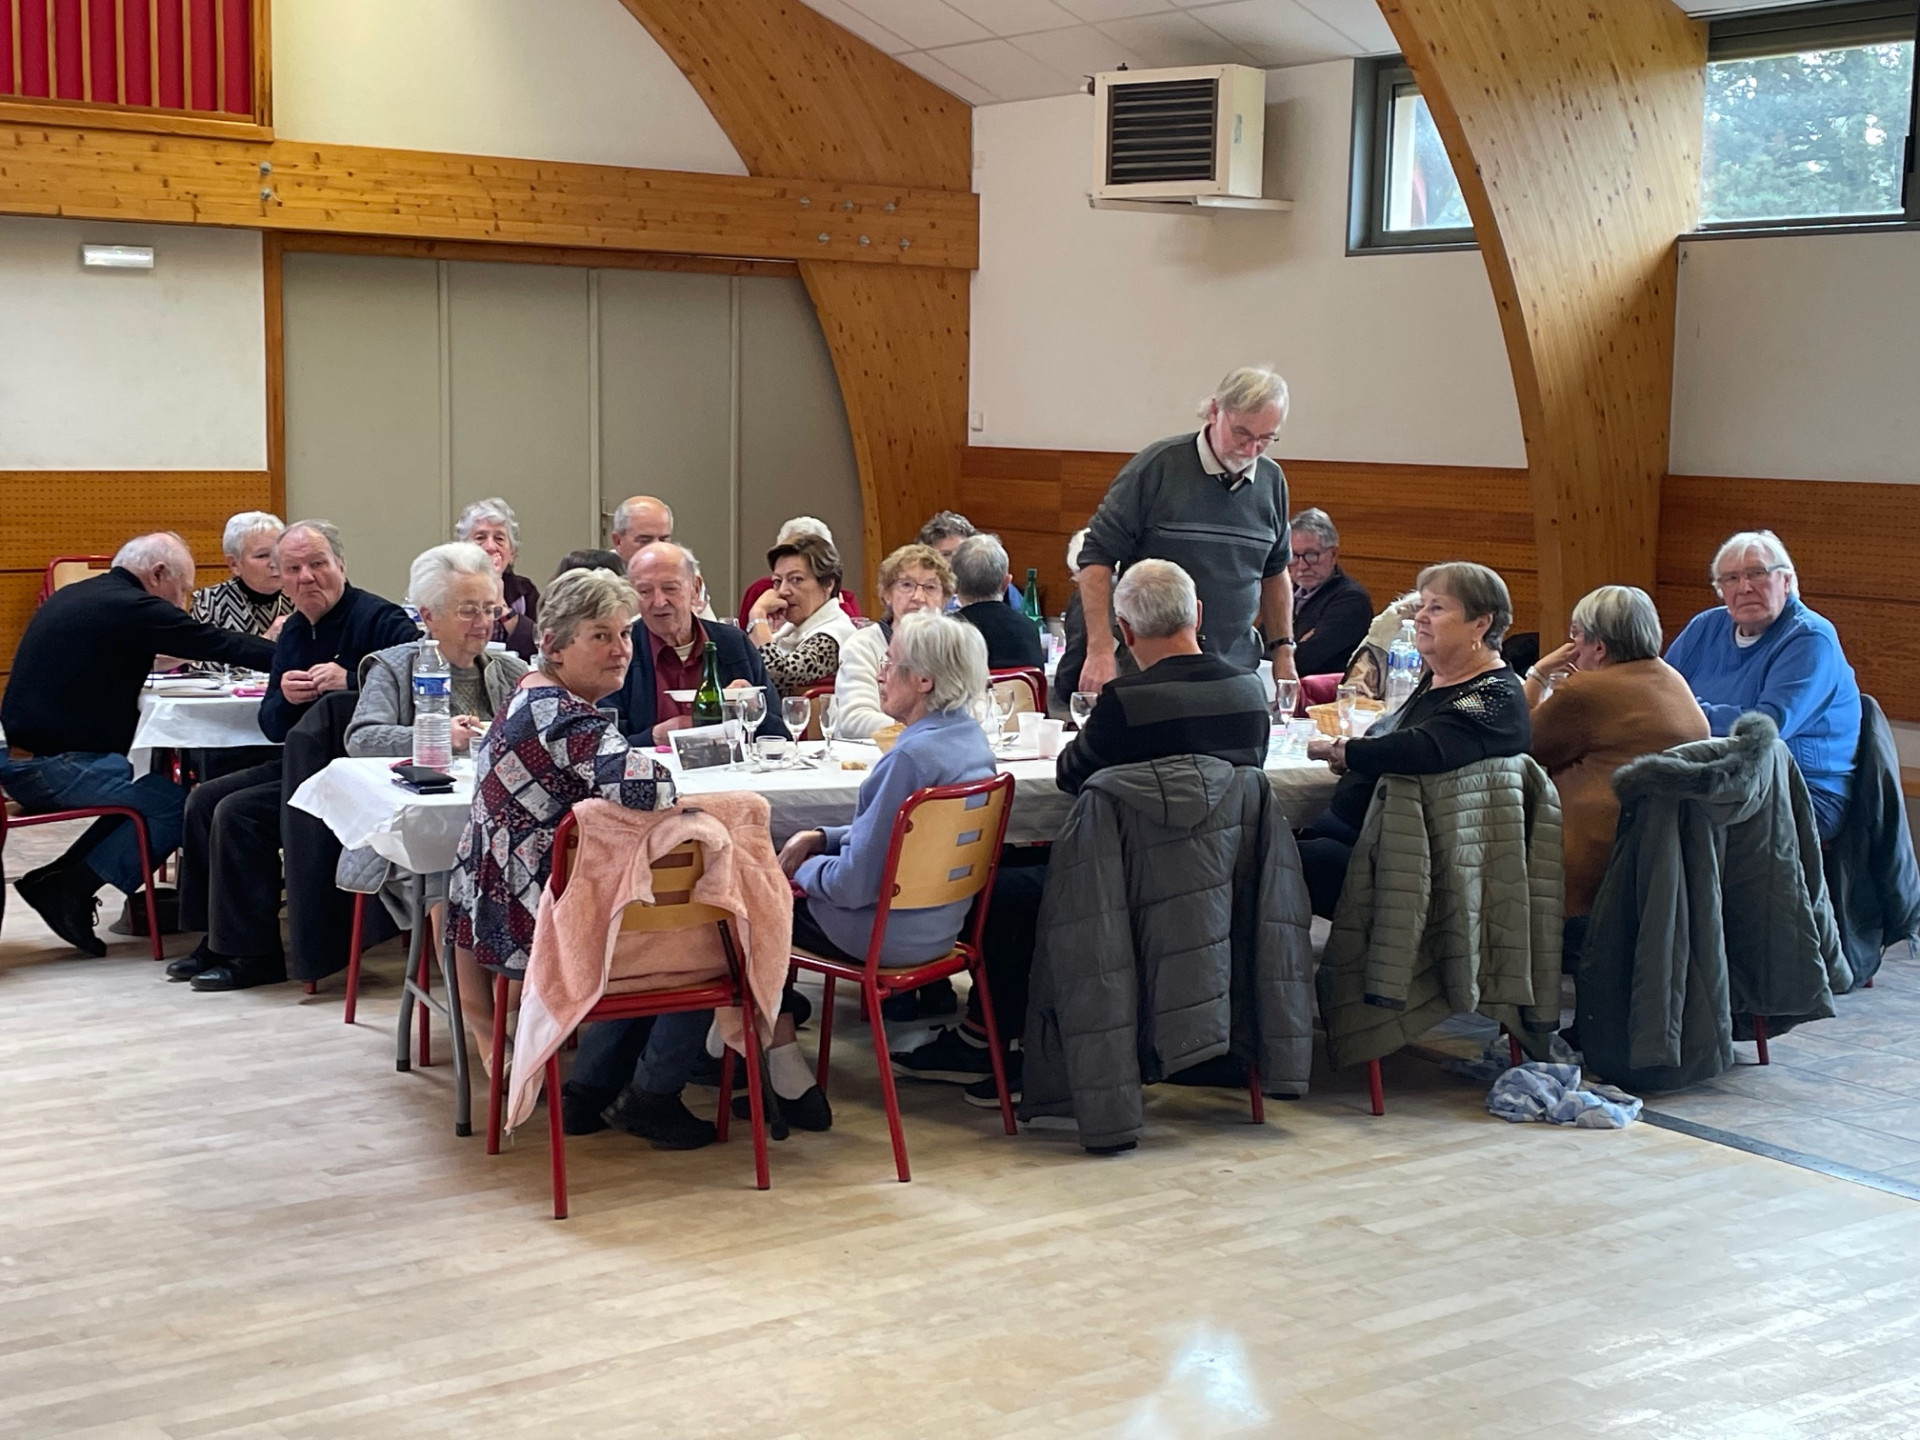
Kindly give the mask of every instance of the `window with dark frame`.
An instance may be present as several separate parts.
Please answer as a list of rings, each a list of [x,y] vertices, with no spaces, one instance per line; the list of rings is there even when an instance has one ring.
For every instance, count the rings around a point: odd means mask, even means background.
[[[1728,17],[1711,23],[1703,119],[1701,229],[1707,231],[1920,220],[1920,188],[1914,185],[1915,39],[1920,30],[1918,0],[1855,0]]]
[[[1429,108],[1403,59],[1391,56],[1356,61],[1349,241],[1349,253],[1391,251],[1421,248],[1472,248],[1475,239],[1462,193]]]

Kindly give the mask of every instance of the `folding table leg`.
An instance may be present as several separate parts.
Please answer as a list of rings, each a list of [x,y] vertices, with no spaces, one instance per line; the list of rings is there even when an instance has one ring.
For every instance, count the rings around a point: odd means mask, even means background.
[[[472,1102],[468,1047],[465,1029],[451,925],[444,924],[439,927],[436,951],[444,978],[449,1036],[454,1073],[455,1109],[455,1135],[461,1137],[472,1135],[471,1111]],[[549,1103],[558,1106],[557,1088]],[[423,928],[428,923],[423,912],[422,920]]]

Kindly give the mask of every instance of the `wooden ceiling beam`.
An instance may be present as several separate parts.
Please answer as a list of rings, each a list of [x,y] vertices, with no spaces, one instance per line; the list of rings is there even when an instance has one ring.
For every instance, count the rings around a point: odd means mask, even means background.
[[[834,180],[745,177],[280,141],[270,143],[0,124],[0,214],[214,225],[247,228],[786,260],[819,260],[889,269],[973,269],[978,257],[978,199],[960,190]]]
[[[1653,590],[1662,485],[1669,450],[1678,236],[1694,228],[1698,207],[1706,29],[1668,0],[1593,0],[1581,5],[1516,4],[1513,0],[1378,0],[1439,128],[1466,200],[1496,297],[1514,378],[1530,472],[1539,556],[1540,630],[1552,643],[1577,598],[1602,583],[1629,583]]]

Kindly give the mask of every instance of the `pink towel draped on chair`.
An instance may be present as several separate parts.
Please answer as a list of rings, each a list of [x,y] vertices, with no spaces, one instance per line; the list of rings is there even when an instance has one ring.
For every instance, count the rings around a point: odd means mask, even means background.
[[[561,899],[543,891],[521,998],[507,1102],[508,1129],[530,1116],[541,1088],[545,1063],[606,991],[669,989],[700,984],[727,973],[719,935],[712,926],[654,934],[619,930],[619,914],[629,902],[652,900],[652,863],[682,843],[698,841],[705,849],[705,873],[692,889],[692,898],[730,913],[763,1033],[769,1039],[787,974],[792,925],[792,894],[770,840],[770,804],[760,795],[741,792],[705,795],[661,811],[635,811],[596,798],[574,807],[580,840]],[[738,1051],[742,1039],[739,1010],[729,1008],[716,1015],[723,1037]]]

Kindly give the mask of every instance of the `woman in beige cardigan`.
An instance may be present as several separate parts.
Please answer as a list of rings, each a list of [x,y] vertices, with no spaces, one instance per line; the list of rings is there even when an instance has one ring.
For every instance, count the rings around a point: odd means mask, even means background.
[[[1610,781],[1618,767],[1637,757],[1710,736],[1708,723],[1686,680],[1661,658],[1662,631],[1651,597],[1636,587],[1612,585],[1593,590],[1573,608],[1568,642],[1541,659],[1524,680],[1532,721],[1531,755],[1549,772],[1561,795],[1564,834],[1569,969],[1612,849],[1620,807]]]

